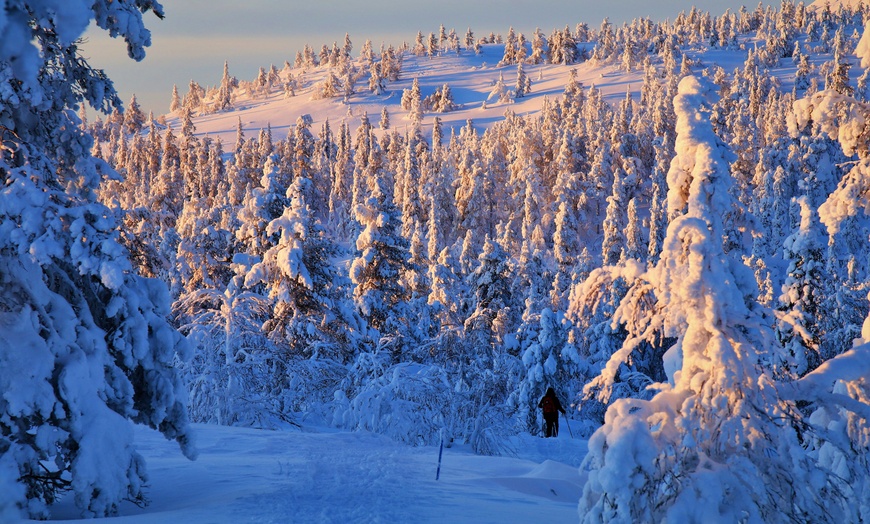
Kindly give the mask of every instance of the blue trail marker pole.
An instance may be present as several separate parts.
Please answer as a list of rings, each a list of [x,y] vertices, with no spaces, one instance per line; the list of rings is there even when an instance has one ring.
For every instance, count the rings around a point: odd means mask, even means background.
[[[439,480],[440,476],[441,463],[442,463],[443,448],[444,440],[443,431],[442,431],[439,451],[438,462],[436,474],[436,481]]]

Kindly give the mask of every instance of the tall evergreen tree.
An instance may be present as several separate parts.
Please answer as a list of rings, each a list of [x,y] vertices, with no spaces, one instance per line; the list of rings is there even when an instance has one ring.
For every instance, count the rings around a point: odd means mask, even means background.
[[[173,88],[171,97],[170,108],[169,107],[170,112],[176,112],[181,108],[182,104],[181,98],[178,91],[177,84],[173,84]]]
[[[788,373],[803,376],[817,368],[822,362],[819,352],[819,345],[821,336],[819,322],[827,277],[825,273],[825,243],[814,210],[810,208],[805,198],[799,200],[802,218],[799,229],[787,238],[784,245],[785,257],[789,264],[786,280],[782,288],[778,309],[783,314],[779,319],[778,334],[785,351],[783,365]]]
[[[505,299],[510,296],[510,288],[508,256],[501,245],[487,237],[484,241],[478,260],[477,268],[467,278],[467,283],[474,294],[474,306],[471,315],[465,320],[464,327],[470,346],[476,349],[482,358],[492,357],[500,348],[508,328],[513,327],[506,325],[509,313]]]
[[[409,243],[401,235],[401,214],[393,200],[393,191],[382,170],[378,168],[371,180],[372,184],[369,195],[355,210],[357,220],[363,228],[356,243],[359,254],[352,264],[350,273],[354,288],[354,295],[359,312],[379,334],[379,338],[403,331],[402,320],[402,308],[411,297],[403,282],[409,258]],[[393,351],[400,352],[402,347],[393,347]]]
[[[311,182],[298,176],[287,192],[288,206],[282,209],[282,214],[268,224],[266,233],[278,237],[275,243],[264,253],[262,261],[252,267],[246,278],[245,286],[265,285],[272,304],[272,313],[262,328],[284,354],[282,358],[321,356],[347,362],[352,358],[360,327],[358,319],[346,314],[351,310],[342,304],[343,296],[342,280],[336,268],[330,261],[338,252],[336,247],[325,235],[306,203],[306,195],[312,192]],[[281,380],[290,380],[285,375]]]
[[[836,477],[805,454],[798,431],[804,421],[787,395],[776,389],[768,372],[758,368],[761,351],[771,346],[772,333],[762,312],[754,302],[753,280],[740,260],[725,254],[722,244],[722,218],[729,208],[727,152],[712,132],[707,105],[712,89],[691,76],[681,80],[675,106],[678,118],[677,153],[669,172],[669,207],[678,212],[669,227],[661,259],[653,274],[665,329],[679,338],[666,357],[670,384],[650,401],[622,400],[610,407],[607,423],[592,437],[586,465],[592,470],[580,506],[586,521],[615,518],[640,519],[676,518],[678,514],[688,518],[736,518],[738,514],[753,521],[781,517],[783,510],[795,518],[799,515],[828,515],[831,510],[850,512],[839,494],[833,506],[813,488],[795,482],[795,478],[819,478],[819,488],[837,490],[845,487]],[[624,459],[629,460],[637,482],[614,487],[605,480],[615,466],[623,476],[626,467]],[[642,456],[624,453],[640,441],[651,452]],[[675,475],[682,480],[667,491],[660,489]],[[758,486],[764,486],[762,495],[756,492]]]
[[[123,119],[125,133],[134,134],[140,133],[143,129],[146,121],[146,116],[142,111],[135,94],[133,94],[127,108],[124,112],[124,121]]]
[[[147,425],[179,443],[187,456],[194,457],[183,386],[173,360],[187,354],[184,342],[167,321],[169,298],[165,285],[133,273],[126,250],[120,245],[114,214],[97,201],[96,188],[106,173],[105,164],[90,156],[93,141],[81,133],[74,112],[85,102],[105,112],[122,104],[103,71],[91,68],[79,49],[79,39],[92,19],[99,28],[125,39],[130,58],[142,59],[151,40],[142,18],[149,11],[163,17],[161,4],[149,1],[58,4],[35,0],[3,4],[0,40],[0,118],[4,125],[0,152],[0,271],[3,283],[0,287],[0,391],[0,519],[17,521],[21,509],[38,518],[48,518],[48,506],[56,502],[63,491],[70,491],[75,504],[86,517],[113,515],[123,500],[144,501],[145,461],[135,448],[132,423]]]

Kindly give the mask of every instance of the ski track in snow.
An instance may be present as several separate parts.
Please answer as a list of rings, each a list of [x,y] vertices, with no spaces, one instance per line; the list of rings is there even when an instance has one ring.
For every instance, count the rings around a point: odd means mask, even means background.
[[[195,426],[200,457],[191,463],[182,457],[175,444],[146,428],[137,428],[136,439],[139,451],[146,459],[150,476],[149,505],[143,509],[126,502],[115,517],[100,520],[106,524],[161,523],[353,523],[448,522],[453,523],[576,522],[582,480],[577,467],[585,454],[586,442],[563,434],[555,440],[528,436],[512,437],[509,444],[519,457],[492,457],[473,455],[467,446],[445,447],[440,480],[435,481],[438,447],[409,447],[372,433],[348,433],[325,428],[307,428],[303,431],[278,431],[199,425]],[[55,522],[76,522],[80,517],[69,497],[53,507],[52,514]]]

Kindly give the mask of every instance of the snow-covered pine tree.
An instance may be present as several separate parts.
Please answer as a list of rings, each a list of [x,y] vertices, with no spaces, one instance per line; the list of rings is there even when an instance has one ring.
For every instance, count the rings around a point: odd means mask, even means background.
[[[591,471],[579,506],[585,522],[615,519],[649,520],[672,519],[744,519],[755,522],[798,519],[834,521],[859,514],[849,500],[853,490],[802,446],[807,421],[785,397],[795,398],[792,391],[776,385],[771,376],[759,364],[766,349],[776,347],[766,317],[753,301],[757,291],[750,271],[722,248],[722,218],[730,207],[728,161],[730,154],[713,133],[708,114],[713,88],[690,76],[681,80],[674,108],[678,117],[676,155],[669,172],[669,208],[676,212],[668,230],[660,262],[651,274],[662,309],[660,316],[666,332],[679,337],[665,359],[671,382],[650,400],[621,400],[609,408],[605,424],[590,440],[590,453],[584,464]]]
[[[493,84],[493,88],[486,100],[487,101],[496,98],[498,102],[506,104],[512,102],[512,93],[507,86],[504,79],[503,72],[499,72],[499,79]]]
[[[214,109],[216,111],[223,111],[232,106],[233,94],[239,83],[237,79],[229,74],[228,63],[225,61],[223,73],[217,92]],[[263,86],[265,88],[265,81]]]
[[[261,283],[265,285],[272,303],[272,313],[262,328],[279,348],[284,367],[288,358],[319,356],[344,363],[351,360],[359,328],[359,318],[347,315],[353,309],[344,304],[342,281],[335,266],[329,261],[338,254],[337,248],[326,236],[307,205],[306,200],[312,189],[310,180],[297,176],[287,192],[287,204],[281,215],[269,222],[265,233],[278,236],[277,240],[264,254],[261,262],[253,266],[245,277],[245,287],[251,287]],[[277,380],[289,380],[284,375]]]
[[[131,422],[150,426],[179,443],[187,456],[194,457],[183,387],[173,361],[187,352],[180,336],[168,323],[169,297],[164,284],[135,275],[120,242],[113,213],[97,201],[96,190],[105,172],[89,154],[93,141],[81,133],[74,111],[85,102],[106,112],[121,103],[103,71],[91,68],[78,48],[79,40],[91,20],[102,29],[124,38],[131,58],[142,59],[151,37],[142,20],[145,11],[164,16],[159,2],[148,0],[59,4],[38,0],[3,3],[0,37],[0,117],[3,125],[0,159],[0,304],[0,391],[0,518],[16,520],[20,510],[34,517],[48,518],[48,507],[67,491],[85,516],[111,515],[123,500],[145,501],[145,462],[135,449]]]
[[[181,108],[182,104],[181,98],[178,91],[177,84],[173,84],[173,89],[171,97],[170,108],[169,107],[170,112],[176,112]]]
[[[202,101],[203,91],[199,84],[191,79],[188,87],[188,91],[183,100],[183,107],[187,109],[192,113],[195,114],[201,111],[202,107]]]
[[[523,66],[523,62],[518,62],[517,69],[517,75],[516,82],[514,88],[515,98],[523,98],[528,91],[529,84],[529,80],[524,70]]]
[[[139,133],[143,130],[146,119],[146,115],[142,111],[135,94],[133,94],[127,108],[124,112],[124,129],[127,134],[135,134]]]
[[[408,241],[401,236],[402,219],[401,212],[394,203],[392,185],[388,183],[382,167],[374,164],[370,158],[369,169],[374,169],[370,183],[370,191],[365,200],[354,208],[357,220],[363,228],[356,241],[358,253],[350,268],[350,276],[354,286],[354,296],[359,312],[378,334],[376,340],[383,338],[383,342],[396,342],[388,347],[397,362],[404,348],[400,337],[406,330],[407,326],[403,324],[406,304],[411,297],[410,291],[404,285],[403,278],[410,258]],[[379,147],[374,143],[373,149]]]
[[[786,239],[783,249],[789,265],[777,308],[780,312],[778,331],[778,335],[785,350],[783,366],[787,372],[801,377],[818,367],[822,362],[819,352],[820,333],[819,318],[825,291],[825,283],[829,278],[825,271],[825,240],[814,209],[810,208],[806,198],[798,199],[801,211],[801,222],[798,230]]]

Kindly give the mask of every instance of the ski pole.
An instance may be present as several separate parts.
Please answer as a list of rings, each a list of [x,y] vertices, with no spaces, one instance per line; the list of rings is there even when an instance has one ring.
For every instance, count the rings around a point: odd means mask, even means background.
[[[563,415],[564,419],[565,417],[566,424],[569,430],[569,434],[570,434],[572,439],[574,438],[573,435],[573,433],[570,426],[569,420],[566,414],[564,412]]]

